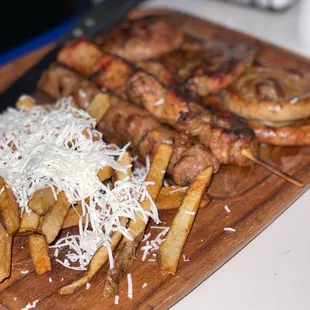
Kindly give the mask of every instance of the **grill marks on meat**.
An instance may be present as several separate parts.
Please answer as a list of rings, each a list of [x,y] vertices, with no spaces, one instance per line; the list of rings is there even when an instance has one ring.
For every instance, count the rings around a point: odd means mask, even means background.
[[[215,41],[202,42],[194,38],[188,37],[179,49],[171,53],[164,55],[160,60],[169,71],[176,76],[177,82],[182,85],[185,91],[189,91],[200,96],[205,96],[209,94],[216,93],[230,85],[234,80],[252,64],[256,51],[251,45],[242,43],[236,44],[230,44],[220,41]]]
[[[230,86],[226,91],[225,102],[229,110],[247,119],[274,122],[286,122],[310,117],[310,77],[299,72],[281,68],[275,68],[258,66],[252,68],[240,76],[237,81]]]
[[[241,149],[247,149],[255,154],[258,149],[258,142],[255,137],[254,132],[243,122],[230,114],[219,114],[206,109],[195,103],[185,101],[173,90],[165,87],[153,76],[142,70],[138,70],[119,57],[110,55],[102,52],[102,56],[98,60],[99,66],[95,64],[92,68],[84,68],[80,72],[90,71],[99,85],[108,89],[142,106],[154,116],[162,122],[198,138],[201,143],[209,147],[221,164],[227,164],[229,163],[240,166],[245,166],[251,163],[248,159],[241,154]],[[101,66],[102,58],[109,58],[109,63],[113,62],[119,64],[122,68],[121,72],[126,72],[121,79],[123,84],[119,83],[116,87],[112,87],[108,78],[112,75],[109,69],[112,66]],[[58,59],[66,65],[73,68],[77,67],[74,62],[79,60],[75,57],[66,57],[66,62],[63,62],[64,57]],[[67,49],[65,46],[62,50],[63,54],[72,52],[71,46]],[[75,49],[80,49],[77,44]],[[93,45],[89,41],[88,45]],[[115,66],[113,70],[117,70]],[[127,70],[123,69],[127,66]]]
[[[183,40],[183,31],[176,23],[165,17],[148,16],[143,18],[134,20],[126,20],[112,30],[95,38],[95,43],[105,51],[119,56],[130,61],[139,61],[158,57],[164,53],[168,53],[180,46]]]
[[[181,185],[189,184],[198,173],[211,165],[215,174],[219,169],[219,164],[217,160],[209,150],[201,144],[197,142],[193,142],[187,135],[178,133],[163,125],[159,122],[145,110],[122,100],[114,96],[110,96],[110,107],[99,124],[99,130],[101,130],[107,142],[124,145],[130,142],[133,149],[141,158],[145,159],[147,155],[153,155],[157,146],[161,143],[171,143],[174,150],[168,169],[168,173],[172,175],[176,184]],[[58,100],[64,92],[68,96],[72,95],[75,101],[80,103],[82,108],[87,109],[87,102],[90,102],[99,91],[93,82],[89,81],[68,69],[55,64],[46,70],[38,84],[38,88],[43,91],[51,97]],[[60,87],[63,92],[58,92]],[[69,83],[63,83],[64,80]]]

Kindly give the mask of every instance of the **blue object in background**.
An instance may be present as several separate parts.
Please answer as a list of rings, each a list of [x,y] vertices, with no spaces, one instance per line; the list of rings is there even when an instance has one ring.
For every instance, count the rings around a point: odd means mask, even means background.
[[[32,51],[52,42],[54,42],[58,39],[76,23],[79,17],[75,17],[70,19],[65,22],[56,26],[50,30],[43,33],[25,43],[21,45],[11,49],[7,52],[0,54],[0,67],[7,63],[12,61]]]

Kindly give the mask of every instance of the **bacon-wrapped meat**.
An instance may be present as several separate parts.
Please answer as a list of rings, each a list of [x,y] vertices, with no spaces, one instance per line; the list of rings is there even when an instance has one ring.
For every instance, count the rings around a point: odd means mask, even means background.
[[[184,185],[189,184],[198,173],[211,165],[215,174],[219,169],[219,163],[212,153],[204,146],[197,142],[193,142],[187,135],[178,133],[161,124],[152,116],[147,111],[111,95],[110,100],[111,107],[106,112],[99,124],[99,128],[108,142],[124,145],[130,142],[135,151],[143,160],[149,155],[153,155],[158,145],[163,142],[171,143],[173,147],[173,154],[168,169],[177,185]],[[38,88],[50,96],[56,99],[62,97],[62,95],[73,96],[74,100],[82,107],[86,109],[88,104],[99,91],[93,82],[86,80],[70,70],[54,64],[50,68],[46,70],[38,84]]]
[[[258,142],[253,132],[244,121],[233,115],[228,113],[223,114],[216,112],[212,112],[193,102],[186,101],[174,91],[165,87],[153,76],[142,70],[137,68],[118,57],[102,52],[102,56],[92,68],[83,69],[78,72],[92,71],[91,77],[97,84],[133,102],[142,106],[149,112],[163,123],[167,124],[180,131],[188,133],[192,136],[198,138],[201,143],[209,147],[221,164],[232,164],[240,166],[250,165],[251,161],[241,154],[241,150],[245,149],[250,151],[255,154],[258,149]],[[58,56],[58,61],[74,69],[80,67],[75,64],[80,53],[79,48],[79,42],[75,44],[63,47]],[[119,74],[118,79],[115,78],[115,74]],[[82,49],[85,50],[85,44],[83,43]],[[87,43],[92,46],[93,44],[89,42]]]

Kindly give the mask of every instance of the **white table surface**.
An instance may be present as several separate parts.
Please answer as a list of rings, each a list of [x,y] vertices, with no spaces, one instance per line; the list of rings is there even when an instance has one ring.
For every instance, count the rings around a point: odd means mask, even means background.
[[[212,310],[310,310],[310,207],[309,209],[310,191],[307,191],[304,195],[247,246],[204,282],[174,306],[173,310],[205,309]],[[152,0],[144,5],[150,7],[167,7],[182,10],[244,32],[307,56],[310,56],[310,25],[307,21],[310,16],[310,0],[305,0],[287,13],[272,14],[209,0]]]

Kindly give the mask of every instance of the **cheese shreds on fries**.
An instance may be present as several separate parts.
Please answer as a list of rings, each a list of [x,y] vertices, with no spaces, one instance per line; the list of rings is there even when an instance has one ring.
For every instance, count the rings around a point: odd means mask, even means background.
[[[85,270],[95,252],[102,246],[109,248],[112,234],[118,232],[130,238],[130,234],[120,219],[123,218],[134,219],[137,213],[142,214],[143,218],[152,217],[155,222],[159,222],[157,211],[155,207],[145,212],[141,204],[148,195],[146,186],[150,183],[136,177],[115,182],[112,188],[101,182],[111,176],[111,170],[125,172],[130,167],[118,163],[116,159],[125,153],[127,147],[120,149],[114,145],[110,147],[103,142],[101,133],[95,129],[96,120],[82,110],[74,108],[71,104],[71,98],[65,98],[52,105],[37,106],[31,107],[20,104],[20,109],[9,108],[0,117],[0,175],[3,181],[3,185],[1,189],[1,197],[6,198],[8,191],[12,191],[12,196],[16,201],[18,216],[18,221],[23,218],[23,226],[20,231],[41,232],[50,244],[58,235],[70,207],[80,203],[82,214],[79,223],[79,234],[69,235],[56,241],[53,247],[60,249],[66,248],[68,253],[58,262],[69,268],[81,270]],[[39,225],[37,216],[22,216],[26,213],[30,214],[34,212],[43,217]],[[20,227],[18,223],[10,226],[10,234]],[[43,195],[39,194],[43,192],[52,193],[54,197]],[[2,199],[1,203],[8,204],[7,199]],[[5,228],[6,221],[1,221]]]
[[[82,287],[90,288],[90,282],[100,269],[107,264],[109,268],[103,290],[103,297],[117,296],[120,281],[127,275],[128,287],[128,297],[132,298],[132,282],[131,275],[128,271],[135,259],[137,249],[142,241],[150,242],[141,248],[144,261],[150,249],[159,250],[158,257],[155,252],[148,260],[155,262],[157,258],[163,271],[175,273],[180,255],[198,209],[207,206],[210,200],[205,190],[212,176],[212,167],[200,173],[189,187],[172,186],[162,187],[166,171],[173,153],[173,147],[170,141],[159,143],[151,159],[147,156],[145,168],[139,163],[133,168],[133,161],[127,150],[129,144],[121,148],[114,144],[106,145],[102,139],[101,133],[95,129],[110,103],[108,94],[98,94],[90,104],[86,112],[78,108],[70,98],[63,98],[53,105],[36,106],[35,101],[26,96],[19,99],[17,103],[18,109],[10,108],[0,116],[0,282],[11,276],[11,261],[12,236],[27,235],[30,254],[36,275],[43,275],[52,270],[49,248],[54,250],[54,260],[67,268],[86,271],[84,275],[58,290],[59,295],[68,295]],[[156,225],[160,223],[158,211],[179,209],[171,227],[151,226],[151,228],[163,229],[154,240],[148,241],[150,234],[144,235],[150,217]],[[61,229],[76,227],[74,233],[69,231],[59,237]],[[168,231],[167,239],[163,239]]]

